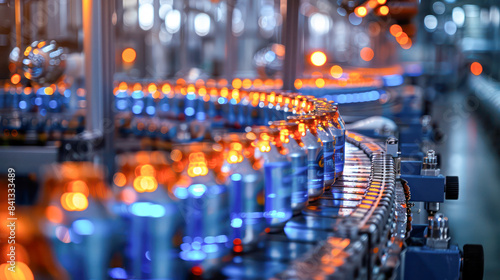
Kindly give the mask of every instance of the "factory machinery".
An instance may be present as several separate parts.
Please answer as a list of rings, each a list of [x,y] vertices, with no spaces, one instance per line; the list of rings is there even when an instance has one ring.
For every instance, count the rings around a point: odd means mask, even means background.
[[[287,20],[283,44],[273,44],[255,53],[254,60],[260,77],[230,77],[235,70],[229,63],[225,68],[231,75],[223,78],[204,75],[199,69],[181,70],[175,79],[135,79],[114,74],[113,22],[108,20],[116,17],[113,1],[83,1],[84,53],[72,52],[55,41],[37,40],[23,46],[21,17],[25,1],[15,1],[18,46],[10,53],[10,78],[1,91],[2,171],[6,173],[1,217],[15,216],[17,225],[15,247],[4,242],[11,232],[2,229],[0,279],[426,279],[483,279],[483,250],[481,245],[457,245],[452,243],[447,218],[440,210],[440,204],[459,196],[458,177],[441,175],[438,165],[438,156],[431,147],[436,134],[429,117],[423,114],[423,94],[420,88],[403,83],[408,72],[402,65],[365,67],[358,66],[305,69],[303,77],[288,69],[308,68],[299,62],[298,38],[294,35],[299,27],[299,1],[282,1]],[[372,10],[383,18],[395,7],[406,16],[415,13],[416,2],[369,1],[353,5],[338,2],[352,24]],[[234,46],[236,1],[222,1],[228,5],[227,60]],[[411,39],[399,24],[386,24],[402,48],[411,47]],[[134,49],[125,49],[121,55],[126,68],[132,66],[137,54]],[[323,52],[312,52],[312,64],[326,57]],[[7,194],[15,187],[16,201],[9,200]],[[195,30],[200,37],[209,30]],[[185,47],[188,31],[183,29]]]

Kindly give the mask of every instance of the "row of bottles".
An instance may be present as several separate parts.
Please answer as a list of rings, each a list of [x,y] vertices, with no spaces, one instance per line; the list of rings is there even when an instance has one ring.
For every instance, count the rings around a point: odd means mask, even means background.
[[[101,169],[89,163],[67,163],[51,166],[46,173],[42,198],[39,206],[44,216],[43,233],[50,241],[57,261],[73,279],[94,279],[155,278],[184,279],[189,275],[215,277],[227,256],[250,252],[257,249],[266,233],[281,232],[290,219],[329,188],[342,173],[345,128],[335,104],[309,96],[281,93],[279,102],[267,107],[277,112],[286,106],[285,114],[267,125],[253,126],[237,132],[226,127],[218,130],[211,126],[207,128],[209,135],[200,139],[209,141],[194,142],[190,141],[173,143],[164,151],[119,154],[111,188],[106,186]],[[277,97],[276,93],[265,93],[263,100],[271,96]]]

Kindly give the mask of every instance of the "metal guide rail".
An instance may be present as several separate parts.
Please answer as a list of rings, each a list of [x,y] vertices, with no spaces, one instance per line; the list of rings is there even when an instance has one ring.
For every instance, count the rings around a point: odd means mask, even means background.
[[[350,133],[346,140],[351,144],[346,146],[346,165],[343,175],[328,192],[304,211],[304,216],[315,215],[336,219],[333,233],[304,256],[294,261],[287,270],[277,275],[278,279],[360,279],[391,278],[399,264],[400,253],[406,233],[407,216],[406,207],[407,198],[401,185],[396,183],[395,165],[392,156],[386,154],[384,149],[372,139],[356,134]]]
[[[375,279],[377,274],[391,274],[398,265],[403,240],[406,235],[406,199],[403,189],[400,185],[396,187],[396,176],[393,157],[385,154],[385,150],[371,139],[352,133],[347,139],[345,169],[342,177],[317,200],[313,202],[302,211],[302,215],[295,216],[285,226],[286,239],[282,234],[267,234],[263,251],[234,257],[222,270],[223,274],[229,278],[314,279]],[[396,247],[386,248],[387,243]],[[262,267],[266,267],[266,272],[262,272]]]

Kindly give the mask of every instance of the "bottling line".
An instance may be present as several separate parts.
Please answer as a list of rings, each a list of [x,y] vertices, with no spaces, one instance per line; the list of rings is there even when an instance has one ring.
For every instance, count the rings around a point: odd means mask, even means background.
[[[435,145],[443,136],[429,113],[433,96],[421,85],[425,75],[433,76],[422,65],[403,56],[426,38],[422,31],[441,30],[454,37],[466,12],[454,1],[371,0],[0,0],[0,50],[0,78],[5,84],[0,90],[0,150],[1,220],[8,225],[0,230],[0,279],[343,279],[483,279],[484,247],[478,244],[457,245],[442,205],[459,198],[459,174],[442,174]],[[480,100],[496,99],[494,87],[485,82],[480,62],[471,63],[468,85]],[[437,88],[447,85],[445,72],[431,78]],[[453,9],[452,20],[439,27],[437,21],[446,17],[445,9]],[[494,101],[482,105],[497,113]],[[436,16],[424,16],[431,9]]]

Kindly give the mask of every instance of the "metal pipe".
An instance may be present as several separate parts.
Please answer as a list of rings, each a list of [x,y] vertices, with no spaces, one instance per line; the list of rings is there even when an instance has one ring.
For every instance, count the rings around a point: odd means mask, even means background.
[[[15,0],[15,15],[16,35],[16,47],[18,47],[21,54],[23,52],[22,48],[23,46],[22,41],[23,43],[22,32],[22,24],[23,6],[21,2],[23,0]]]
[[[233,24],[233,12],[236,4],[236,0],[227,0],[226,3],[227,7],[226,28],[226,35],[225,56],[224,71],[225,75],[224,75],[230,84],[235,70],[235,64],[236,60],[234,59],[236,54],[235,43],[235,37],[232,30]]]
[[[297,73],[298,59],[298,43],[299,14],[300,0],[287,0],[286,12],[286,16],[284,20],[285,24],[283,26],[284,30],[283,35],[284,36],[283,40],[285,48],[285,54],[283,72],[283,90],[294,90],[294,84],[296,77]]]
[[[103,164],[107,169],[107,175],[108,181],[111,181],[112,175],[114,168],[114,138],[113,93],[113,79],[115,62],[114,41],[114,27],[112,23],[112,17],[115,5],[115,0],[83,0],[82,4],[83,16],[84,44],[85,66],[85,82],[87,103],[86,120],[86,131],[100,135],[104,141],[104,147],[100,156],[96,161]]]

